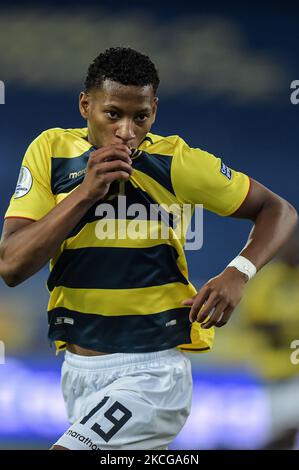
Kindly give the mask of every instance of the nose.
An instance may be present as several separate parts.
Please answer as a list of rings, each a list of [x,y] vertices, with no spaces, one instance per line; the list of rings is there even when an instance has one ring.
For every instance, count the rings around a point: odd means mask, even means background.
[[[134,123],[130,120],[124,120],[120,122],[119,121],[119,125],[117,128],[115,136],[120,139],[125,143],[128,144],[136,137],[134,130]]]

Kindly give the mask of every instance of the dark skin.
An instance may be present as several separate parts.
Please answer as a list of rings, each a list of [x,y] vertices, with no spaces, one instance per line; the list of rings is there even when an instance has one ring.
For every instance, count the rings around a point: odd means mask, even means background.
[[[93,204],[106,195],[112,181],[127,181],[132,173],[130,154],[130,147],[137,148],[150,129],[155,120],[158,102],[151,85],[143,87],[125,86],[109,80],[105,80],[101,89],[80,94],[79,105],[82,117],[87,120],[88,130],[88,142],[99,148],[90,154],[83,182],[43,218],[37,221],[14,217],[5,219],[0,246],[0,274],[8,286],[13,287],[19,284],[40,270],[53,256],[64,240]],[[267,263],[285,243],[293,231],[297,222],[297,211],[286,201],[256,181],[251,180],[251,186],[247,197],[241,206],[232,216],[252,220],[254,225],[246,245],[240,254],[246,257],[259,269]],[[206,322],[202,328],[220,327],[226,324],[242,297],[248,277],[231,266],[207,282],[192,299],[184,299],[183,304],[191,307],[190,314],[190,321]],[[72,352],[83,355],[98,355],[106,353],[86,349],[73,344],[67,344],[68,349]],[[60,446],[52,446],[56,450],[66,450]]]
[[[137,148],[146,135],[150,130],[155,120],[157,109],[158,99],[150,85],[142,87],[134,86],[125,86],[110,80],[105,80],[101,89],[95,89],[88,93],[81,92],[79,99],[79,107],[82,117],[87,120],[88,128],[88,141],[96,147],[104,147],[112,145],[122,144],[128,147],[132,147]]]
[[[19,218],[9,218],[5,220],[0,248],[0,273],[6,283],[11,287],[19,284],[39,270],[53,255],[69,232],[83,216],[92,205],[106,195],[112,181],[127,181],[132,173],[131,148],[137,148],[152,126],[156,115],[158,99],[155,95],[151,85],[142,87],[130,86],[125,86],[110,80],[105,80],[101,89],[92,90],[88,93],[81,92],[79,99],[79,107],[82,117],[87,120],[88,128],[88,142],[99,148],[91,153],[87,165],[87,171],[84,179],[78,188],[41,220],[36,222],[31,220]],[[73,344],[67,344],[67,348],[70,352],[89,356],[107,353],[87,349]]]
[[[143,87],[126,86],[110,80],[105,80],[101,89],[93,90],[89,93],[81,92],[79,100],[79,106],[82,117],[88,121],[88,141],[99,149],[90,154],[84,181],[74,191],[41,220],[37,221],[20,218],[9,218],[5,220],[0,247],[0,274],[9,286],[18,285],[43,267],[54,254],[66,236],[91,206],[108,192],[111,182],[118,180],[127,181],[132,172],[130,153],[130,147],[136,148],[150,130],[156,116],[158,102],[151,85]],[[292,233],[297,221],[297,213],[289,203],[252,179],[249,193],[242,206],[231,216],[253,220],[254,224],[247,244],[240,254],[248,258],[259,269],[271,259]],[[186,299],[183,304],[192,306],[190,313],[190,320],[204,321],[213,308],[216,307],[205,327],[222,326],[228,321],[233,310],[241,299],[247,277],[235,268],[226,268],[222,273],[207,282],[193,299]],[[205,302],[205,307],[198,313]],[[90,351],[90,355],[98,352]]]
[[[297,223],[297,214],[295,209],[287,202],[256,181],[251,180],[249,193],[241,206],[231,217],[250,219],[255,223],[251,231],[246,245],[240,254],[250,260],[259,270],[275,255],[292,233]],[[202,328],[210,328],[211,326],[222,327],[228,322],[235,308],[241,300],[245,285],[248,280],[247,276],[241,273],[235,267],[229,267],[217,276],[209,280],[199,291],[194,298],[185,300],[182,304],[191,306],[189,317],[191,321],[205,322]]]

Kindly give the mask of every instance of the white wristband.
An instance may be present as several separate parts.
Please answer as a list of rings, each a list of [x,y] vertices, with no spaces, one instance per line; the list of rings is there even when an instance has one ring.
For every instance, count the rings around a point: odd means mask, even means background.
[[[253,278],[257,271],[255,265],[249,260],[245,257],[241,256],[238,256],[232,260],[227,266],[228,267],[234,267],[240,271],[241,272],[247,275],[249,280]]]

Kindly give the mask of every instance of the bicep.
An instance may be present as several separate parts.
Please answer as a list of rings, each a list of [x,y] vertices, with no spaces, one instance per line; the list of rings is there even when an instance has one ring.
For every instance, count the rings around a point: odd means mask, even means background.
[[[1,238],[1,244],[5,241],[14,233],[28,225],[35,222],[35,220],[27,218],[15,217],[9,217],[4,220],[4,221],[2,233]]]
[[[233,217],[240,218],[244,218],[248,219],[255,220],[262,209],[265,205],[281,203],[282,198],[255,180],[250,178],[250,187],[247,195],[245,199],[239,208],[235,212],[230,215]]]

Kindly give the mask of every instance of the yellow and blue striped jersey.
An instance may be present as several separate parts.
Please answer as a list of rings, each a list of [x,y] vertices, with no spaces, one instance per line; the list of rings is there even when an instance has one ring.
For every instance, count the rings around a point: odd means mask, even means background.
[[[152,221],[160,226],[161,222],[153,220],[152,205],[167,205],[202,204],[204,208],[224,216],[230,215],[237,210],[244,200],[249,190],[249,178],[245,174],[229,169],[220,159],[205,151],[190,147],[178,136],[163,137],[149,132],[132,157],[133,172],[128,181],[119,185],[113,183],[105,200],[97,201],[68,235],[50,262],[50,273],[47,284],[50,295],[48,307],[49,339],[56,342],[57,347],[63,349],[65,342],[75,343],[82,347],[104,352],[141,352],[156,351],[175,347],[196,352],[207,351],[212,347],[214,329],[204,330],[197,321],[191,325],[188,318],[190,308],[182,305],[184,299],[194,296],[197,291],[188,278],[188,270],[184,250],[184,234],[180,237],[175,234],[174,227],[170,222],[169,237],[156,236],[134,237],[128,236],[129,230],[136,221],[131,213],[124,217],[119,214],[119,198],[125,196],[127,207],[137,203],[148,209],[142,217],[143,227],[149,227]],[[77,129],[54,128],[44,132],[31,143],[23,159],[22,168],[15,192],[4,217],[24,217],[37,221],[43,217],[65,198],[83,181],[90,152],[96,149],[87,141],[87,128]],[[114,222],[126,228],[125,236],[103,238],[97,235],[109,226],[101,208],[108,202],[114,209]]]

